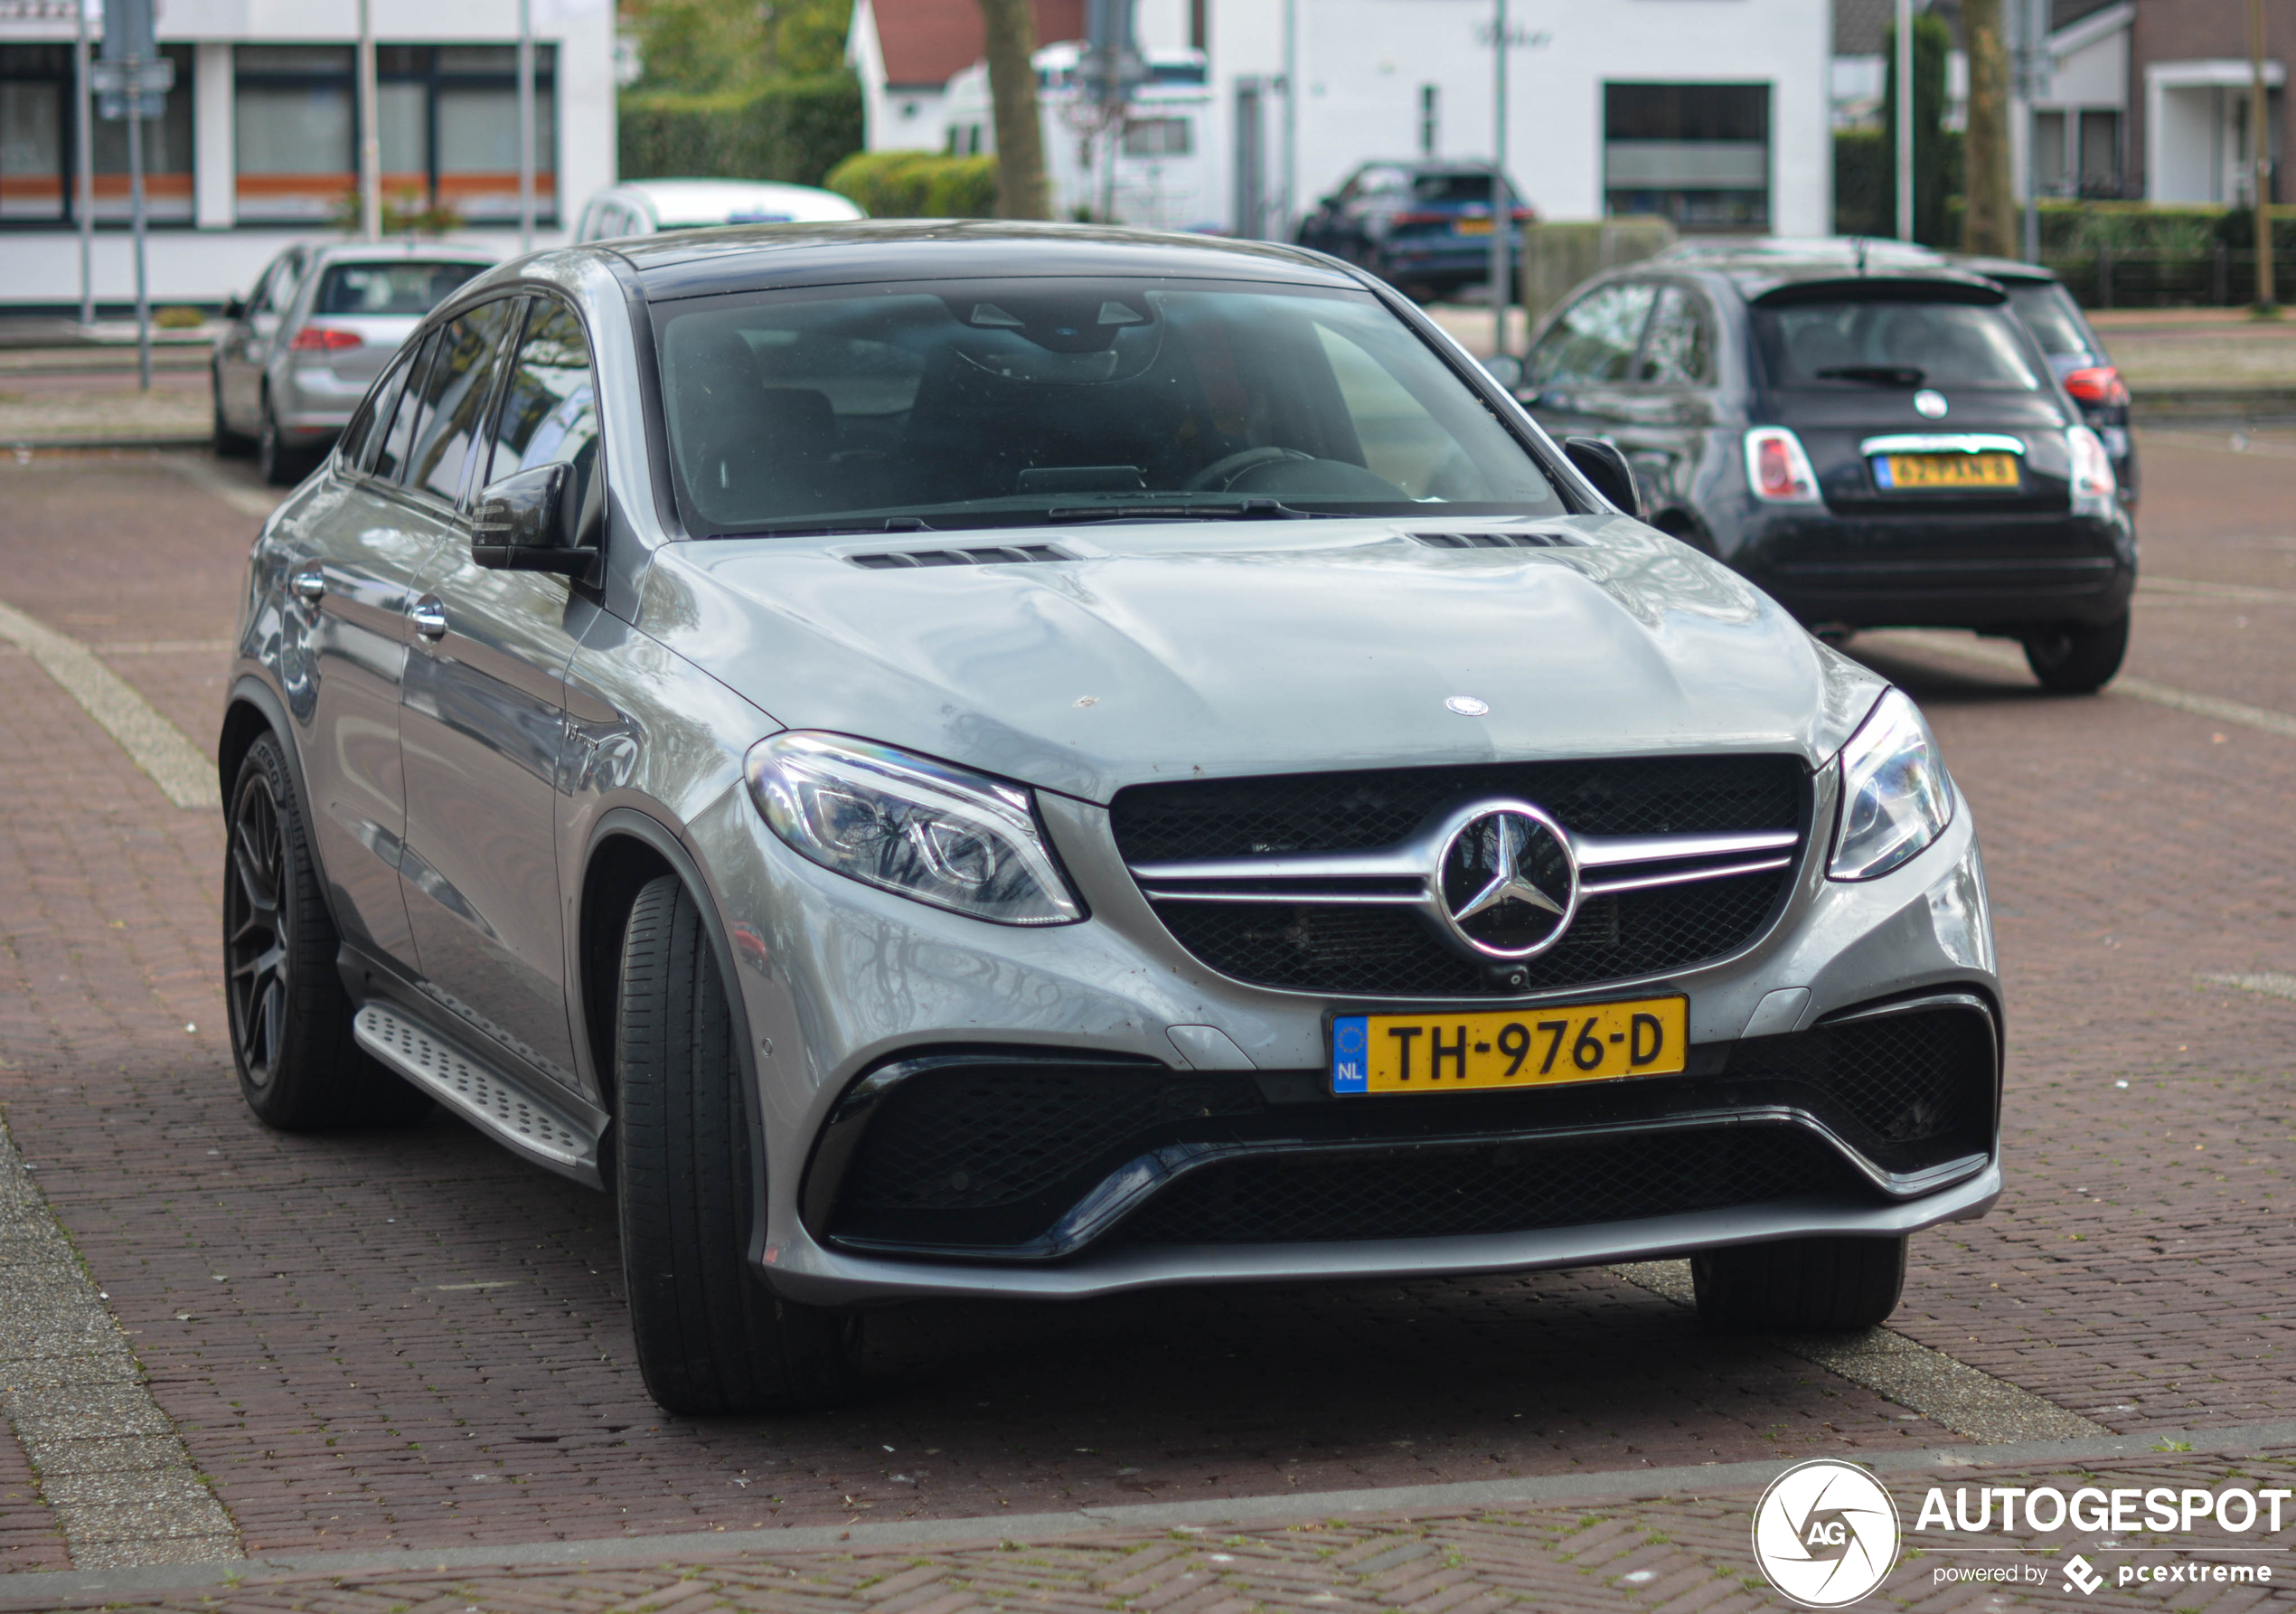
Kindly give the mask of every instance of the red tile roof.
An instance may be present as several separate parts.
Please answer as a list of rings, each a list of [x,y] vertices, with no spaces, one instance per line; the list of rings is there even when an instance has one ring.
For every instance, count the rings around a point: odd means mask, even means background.
[[[985,31],[977,0],[872,0],[872,8],[889,83],[904,86],[937,86],[983,58]],[[1039,45],[1081,38],[1085,33],[1084,0],[1033,0],[1036,42]]]

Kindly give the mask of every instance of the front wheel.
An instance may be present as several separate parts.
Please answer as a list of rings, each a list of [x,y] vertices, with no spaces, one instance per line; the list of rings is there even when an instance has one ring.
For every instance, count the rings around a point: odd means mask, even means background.
[[[616,1029],[618,1207],[625,1275],[638,1361],[648,1391],[666,1411],[689,1415],[782,1411],[830,1405],[848,1393],[856,1373],[860,1342],[858,1316],[790,1302],[771,1293],[748,1267],[753,1220],[752,1132],[731,1009],[700,910],[678,877],[665,874],[641,889],[625,932]]]
[[[411,1121],[429,1112],[432,1100],[379,1065],[356,1044],[352,1033],[353,1007],[335,968],[339,945],[306,832],[300,804],[278,741],[268,732],[254,742],[240,766],[230,798],[222,903],[226,999],[231,1040],[241,1095],[260,1121],[282,1131]]]
[[[1695,1255],[1691,1264],[1696,1303],[1701,1320],[1719,1329],[1760,1331],[1841,1331],[1879,1325],[1895,1310],[1902,1294],[1907,1240],[1902,1237],[1816,1237],[1727,1248]]]
[[[2030,634],[2023,640],[2027,661],[2043,687],[2055,693],[2094,694],[2119,673],[2125,656],[2131,626],[2131,614],[2125,611],[2113,620],[2101,625],[2069,625]]]

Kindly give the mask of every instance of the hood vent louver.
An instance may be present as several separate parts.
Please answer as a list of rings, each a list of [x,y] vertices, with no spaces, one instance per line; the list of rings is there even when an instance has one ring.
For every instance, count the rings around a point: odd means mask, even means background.
[[[870,569],[893,569],[1067,561],[1077,558],[1055,545],[1042,544],[983,546],[968,548],[880,552],[846,556],[854,565]]]
[[[1575,546],[1578,541],[1565,533],[1548,532],[1474,531],[1457,533],[1416,532],[1407,534],[1414,540],[1428,546],[1442,549],[1537,549]]]

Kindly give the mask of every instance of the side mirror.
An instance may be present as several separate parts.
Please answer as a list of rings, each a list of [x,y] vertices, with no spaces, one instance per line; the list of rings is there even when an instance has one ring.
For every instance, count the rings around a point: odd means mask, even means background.
[[[572,484],[571,467],[560,463],[521,472],[486,486],[478,497],[472,522],[472,557],[475,563],[487,569],[543,571],[579,577],[588,575],[598,556],[597,547],[582,543],[581,512],[569,494]]]
[[[1521,385],[1523,375],[1523,362],[1514,354],[1496,354],[1481,362],[1482,367],[1491,379],[1511,394]]]
[[[227,321],[236,321],[243,318],[247,311],[245,301],[234,294],[227,298],[221,308],[221,318]]]
[[[1605,499],[1619,509],[1641,521],[1645,514],[1631,466],[1616,445],[1604,438],[1572,437],[1563,444],[1566,458]]]

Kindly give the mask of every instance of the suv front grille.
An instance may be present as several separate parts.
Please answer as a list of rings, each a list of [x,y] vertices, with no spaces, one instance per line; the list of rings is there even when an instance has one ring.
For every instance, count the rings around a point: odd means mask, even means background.
[[[1808,798],[1807,770],[1787,755],[1433,768],[1138,786],[1118,792],[1110,807],[1113,834],[1159,918],[1187,951],[1219,973],[1252,985],[1343,997],[1514,996],[1680,970],[1733,953],[1756,939],[1783,902],[1800,859]],[[1643,879],[1605,892],[1594,877],[1571,929],[1544,955],[1504,968],[1466,954],[1417,911],[1363,885],[1364,901],[1325,887],[1311,900],[1285,900],[1284,859],[1397,848],[1447,810],[1474,799],[1517,798],[1540,806],[1576,838],[1767,835],[1776,844],[1757,854],[1651,867],[1679,884]]]

